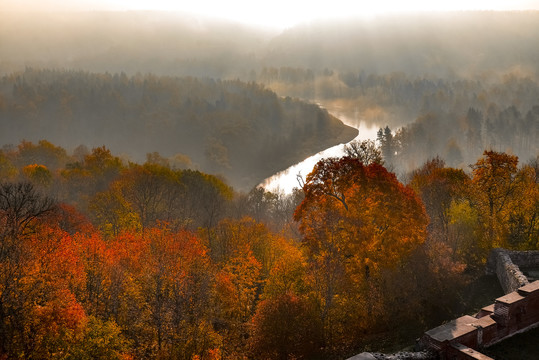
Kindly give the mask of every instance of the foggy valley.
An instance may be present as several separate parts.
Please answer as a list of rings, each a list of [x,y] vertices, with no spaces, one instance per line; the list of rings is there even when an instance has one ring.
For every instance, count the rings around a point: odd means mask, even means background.
[[[386,15],[336,22],[318,20],[277,31],[181,13],[141,12],[17,13],[5,16],[0,26],[2,36],[0,70],[4,76],[24,77],[25,69],[52,69],[124,75],[129,79],[149,73],[158,76],[199,77],[205,79],[229,79],[262,84],[282,97],[287,96],[321,104],[355,118],[400,132],[402,152],[396,171],[401,174],[412,170],[433,155],[443,156],[453,166],[465,167],[476,159],[484,148],[513,152],[526,161],[536,156],[537,117],[539,49],[531,44],[539,43],[539,12],[490,12],[486,11],[404,15]],[[117,139],[119,129],[136,130],[127,120],[112,119],[116,114],[101,114],[118,131],[95,130],[105,132],[107,137],[95,137],[82,126],[68,137],[46,125],[55,143],[72,149],[79,144],[94,146],[105,144],[134,160],[141,160],[146,152],[160,151],[167,157],[184,152],[199,164],[202,150],[189,147],[186,142],[128,147],[141,141]],[[249,169],[260,174],[240,184],[229,170],[225,174],[234,184],[246,189],[259,183],[269,170],[277,172],[291,165],[298,155],[276,156],[275,164],[267,169]],[[16,144],[23,139],[36,141],[50,136],[28,132],[22,126],[15,133],[3,132],[1,142]],[[506,131],[501,124],[510,107],[517,122]],[[1,94],[6,107],[12,95],[12,84],[5,83]],[[466,117],[470,108],[480,112],[475,124],[468,123]],[[51,119],[60,116],[51,109],[37,109]],[[299,155],[321,151],[323,146],[312,146],[306,151],[299,150]],[[337,144],[345,138],[332,135],[327,140]],[[203,165],[201,169],[214,172],[220,169]],[[57,81],[50,76],[37,82]],[[3,112],[2,122],[12,117]],[[241,170],[234,164],[232,172]],[[481,138],[479,143],[469,136]],[[88,117],[77,112],[76,117]],[[450,150],[454,157],[447,159]]]
[[[186,12],[148,11],[2,11],[0,6],[0,358],[139,359],[343,359],[364,351],[408,351],[425,331],[464,314],[474,313],[504,294],[494,275],[483,274],[492,248],[539,251],[539,11],[457,11],[389,13],[303,21],[288,27],[259,26]],[[515,359],[537,358],[537,345],[525,340],[512,351]],[[292,168],[293,185],[273,175]],[[257,186],[272,178],[273,189]],[[500,346],[488,353],[498,357]],[[322,152],[333,147],[330,158]]]

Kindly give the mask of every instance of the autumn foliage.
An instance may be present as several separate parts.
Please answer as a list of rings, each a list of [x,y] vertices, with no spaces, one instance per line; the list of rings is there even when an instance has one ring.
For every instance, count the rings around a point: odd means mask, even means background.
[[[294,215],[299,224],[306,250],[307,264],[313,285],[312,296],[316,299],[320,318],[323,322],[326,340],[329,346],[351,344],[366,328],[380,323],[386,312],[380,287],[383,270],[398,267],[405,262],[412,251],[425,241],[427,218],[423,205],[413,190],[399,183],[394,175],[376,162],[366,166],[357,159],[349,157],[339,159],[326,159],[319,162],[308,176],[304,186],[305,198]]]
[[[306,178],[303,188],[288,197],[256,189],[247,194],[236,193],[220,178],[197,171],[173,168],[154,153],[144,165],[123,162],[104,147],[81,151],[65,165],[67,154],[48,142],[40,142],[38,146],[26,142],[11,153],[2,153],[3,178],[0,187],[0,358],[67,359],[307,359],[341,358],[362,350],[371,335],[405,332],[399,324],[411,323],[420,331],[442,312],[452,316],[451,302],[458,302],[458,289],[473,275],[493,245],[522,249],[537,249],[538,219],[537,163],[519,167],[515,156],[489,151],[473,166],[471,173],[447,167],[441,159],[432,159],[410,175],[410,185],[405,185],[377,161],[365,164],[357,157],[331,158],[320,161]],[[47,165],[35,164],[35,160],[46,159]]]

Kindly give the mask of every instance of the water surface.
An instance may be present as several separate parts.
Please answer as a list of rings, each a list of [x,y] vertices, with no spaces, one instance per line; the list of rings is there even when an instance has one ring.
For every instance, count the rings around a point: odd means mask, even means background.
[[[335,157],[340,157],[344,155],[344,143],[329,148],[309,157],[302,161],[264,180],[260,185],[269,191],[276,192],[282,192],[289,195],[295,187],[300,187],[298,180],[298,176],[305,178],[312,170],[315,164],[322,158]],[[379,126],[375,124],[368,124],[360,118],[346,115],[337,109],[328,109],[328,111],[338,118],[346,125],[356,128],[359,132],[357,137],[352,140],[365,140],[369,139],[374,140],[376,136]]]

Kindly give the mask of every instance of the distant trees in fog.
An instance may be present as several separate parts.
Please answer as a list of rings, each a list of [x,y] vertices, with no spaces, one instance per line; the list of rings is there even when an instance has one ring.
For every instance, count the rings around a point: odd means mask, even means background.
[[[101,74],[78,71],[44,70],[28,69],[21,73],[13,73],[0,79],[0,122],[3,130],[0,136],[0,143],[9,144],[25,139],[36,141],[45,138],[73,149],[80,144],[95,145],[110,144],[111,148],[137,159],[142,159],[146,153],[157,151],[169,157],[174,155],[186,162],[210,172],[223,174],[236,185],[248,188],[309,155],[335,143],[352,139],[355,133],[317,106],[289,98],[282,98],[263,86],[253,83],[245,83],[238,80],[228,81],[148,75]]]
[[[281,72],[286,73],[285,68],[264,69],[265,73],[273,73],[275,78],[267,84],[280,93],[315,99],[330,108],[345,115],[352,120],[356,119],[380,126],[383,133],[378,133],[377,140],[388,166],[395,166],[394,170],[400,173],[410,171],[433,155],[440,155],[452,166],[465,167],[476,159],[486,149],[511,152],[523,159],[534,158],[539,150],[536,139],[539,138],[539,81],[512,73],[504,76],[481,79],[437,78],[430,76],[412,76],[402,73],[378,74],[364,72],[315,72],[315,79],[292,81],[279,80]],[[306,73],[299,68],[295,72]],[[258,81],[264,81],[265,77],[260,77]]]

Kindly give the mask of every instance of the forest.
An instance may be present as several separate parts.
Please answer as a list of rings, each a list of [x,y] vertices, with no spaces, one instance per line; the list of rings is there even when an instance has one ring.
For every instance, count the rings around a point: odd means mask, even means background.
[[[157,151],[168,158],[172,158],[177,167],[196,168],[207,172],[224,175],[236,187],[247,190],[273,174],[329,146],[352,140],[358,134],[355,129],[345,126],[337,119],[318,106],[287,97],[283,98],[261,85],[233,80],[217,80],[206,78],[156,76],[149,74],[128,77],[125,73],[115,74],[60,70],[34,70],[28,67],[24,72],[8,74],[0,79],[0,124],[3,130],[0,136],[0,144],[12,144],[22,140],[35,141],[46,139],[72,150],[80,145],[96,147],[106,144],[116,153],[123,154],[135,161],[144,161],[146,153]]]
[[[343,359],[364,351],[397,351],[410,346],[425,331],[463,314],[472,314],[501,294],[496,280],[483,274],[489,250],[498,247],[519,250],[539,249],[539,47],[539,12],[477,12],[390,16],[338,22],[314,21],[277,32],[193,16],[155,12],[97,12],[0,13],[0,287],[0,359],[174,359],[197,360],[252,359]],[[290,193],[268,190],[258,186],[264,179],[317,152],[343,142],[344,156],[321,159]],[[379,129],[375,139],[354,139],[364,123]],[[338,118],[352,119],[359,129],[344,125]]]
[[[489,150],[476,160],[469,172],[447,166],[441,158],[432,158],[410,173],[406,185],[385,168],[382,147],[371,140],[349,144],[346,157],[322,159],[304,180],[303,186],[290,195],[276,194],[257,187],[248,192],[237,191],[217,177],[197,170],[176,168],[157,152],[149,153],[144,163],[125,162],[105,147],[78,148],[72,153],[43,139],[37,143],[26,141],[1,151],[0,160],[0,353],[7,358],[64,359],[302,359],[338,359],[377,346],[410,342],[424,330],[462,312],[485,305],[466,291],[481,276],[488,250],[499,246],[519,250],[539,248],[539,159],[521,164],[517,156]]]
[[[488,76],[482,79],[450,78],[437,78],[426,75],[418,76],[396,72],[384,74],[369,73],[365,71],[339,73],[332,70],[319,73],[302,68],[283,67],[279,68],[264,68],[257,76],[257,81],[266,85],[281,94],[303,98],[315,98],[333,112],[384,128],[384,134],[379,134],[378,138],[384,145],[387,165],[400,176],[412,171],[435,154],[440,155],[451,166],[465,168],[472,163],[488,148],[515,154],[526,161],[535,157],[539,149],[537,141],[539,137],[539,82],[536,78],[517,72],[510,72],[500,77]]]

